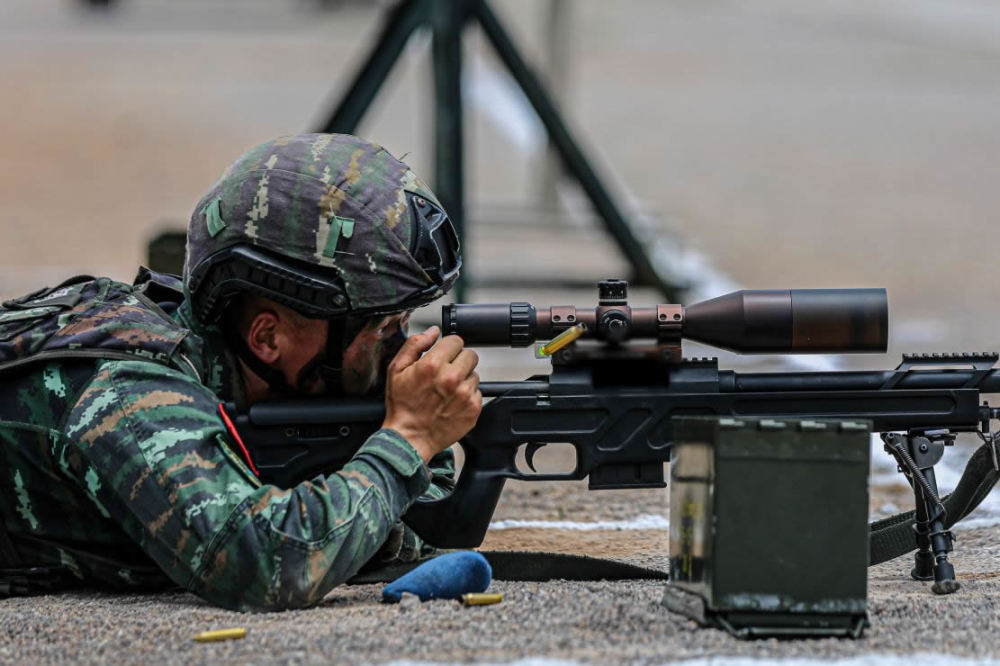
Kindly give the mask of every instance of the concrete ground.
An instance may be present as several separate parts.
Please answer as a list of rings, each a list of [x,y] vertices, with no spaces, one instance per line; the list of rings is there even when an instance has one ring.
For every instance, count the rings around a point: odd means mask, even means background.
[[[571,4],[572,61],[565,113],[618,196],[655,212],[658,234],[709,260],[713,276],[701,295],[729,288],[885,286],[891,298],[890,354],[834,360],[839,366],[893,367],[902,351],[975,351],[1000,347],[993,237],[1000,175],[1000,8],[989,2],[934,0],[808,3],[787,0],[675,2],[578,0]],[[89,14],[68,1],[0,0],[0,297],[12,296],[84,271],[130,279],[147,240],[165,225],[182,225],[202,192],[237,154],[259,140],[314,127],[349,76],[379,24],[377,10],[358,2],[324,13],[307,1],[123,0],[115,14]],[[742,655],[763,658],[939,653],[987,659],[998,657],[996,558],[1000,534],[989,513],[978,528],[961,532],[954,558],[964,590],[944,599],[906,577],[908,562],[891,562],[871,569],[869,605],[873,626],[864,639],[742,643],[669,615],[659,606],[660,582],[496,584],[507,598],[501,605],[467,610],[447,601],[408,607],[379,605],[376,585],[336,590],[319,609],[247,617],[211,608],[189,594],[113,595],[86,592],[0,602],[0,662],[363,663],[401,659],[503,662],[534,657],[597,663],[656,663],[691,657]],[[571,222],[552,229],[537,220],[543,142],[478,35],[467,40],[469,195],[474,213],[467,240],[471,272],[479,276],[523,274],[591,279],[624,274],[623,261],[594,227],[571,186],[559,188]],[[538,520],[542,526],[491,531],[486,546],[590,553],[665,567],[666,533],[663,529],[574,531],[544,526],[546,521],[628,521],[664,513],[664,495],[653,491],[589,493],[580,484],[510,484],[495,519]],[[417,38],[360,132],[431,173],[431,90],[426,41]],[[493,4],[532,58],[539,54],[543,2],[496,0]],[[486,351],[481,375],[486,379],[514,379],[546,370],[523,351]],[[595,295],[544,287],[521,290],[474,289],[472,299],[591,303]],[[873,515],[905,504],[905,492],[882,470],[873,477]],[[195,632],[227,626],[248,626],[244,641],[207,645],[190,642]],[[727,367],[790,367],[782,358],[746,359],[720,354]],[[634,302],[653,302],[657,295],[639,290]]]

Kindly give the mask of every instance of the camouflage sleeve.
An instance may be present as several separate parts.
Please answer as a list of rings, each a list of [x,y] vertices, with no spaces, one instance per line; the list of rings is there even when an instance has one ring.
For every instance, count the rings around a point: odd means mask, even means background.
[[[431,476],[430,485],[421,497],[425,499],[440,499],[451,493],[455,487],[455,459],[453,450],[450,448],[437,454],[429,461],[428,466]]]
[[[411,562],[434,555],[438,550],[424,541],[410,528],[401,521],[395,524],[384,544],[364,569],[373,569],[394,564]],[[455,488],[455,460],[453,450],[449,448],[433,457],[428,464],[431,475],[431,483],[420,499],[439,499],[448,495]]]
[[[234,452],[217,412],[216,398],[208,389],[180,373],[144,362],[106,362],[78,399],[63,429],[83,460],[80,482],[102,513],[113,518],[176,583],[223,607],[245,610],[300,608],[319,601],[330,589],[349,578],[379,549],[404,511],[429,485],[431,474],[411,446],[393,430],[382,429],[372,436],[341,471],[285,489],[259,483]]]

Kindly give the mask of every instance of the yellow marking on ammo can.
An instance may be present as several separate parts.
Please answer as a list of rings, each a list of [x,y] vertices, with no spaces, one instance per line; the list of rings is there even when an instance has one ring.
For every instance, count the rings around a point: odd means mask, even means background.
[[[200,633],[194,636],[194,641],[199,642],[215,642],[228,640],[241,639],[245,637],[246,633],[246,628],[241,627],[239,628],[234,628],[208,631]]]
[[[462,605],[468,606],[489,605],[502,602],[503,598],[502,593],[469,593],[461,595]]]
[[[564,347],[580,338],[586,330],[586,326],[581,323],[567,329],[547,343],[538,348],[538,357],[551,356]]]

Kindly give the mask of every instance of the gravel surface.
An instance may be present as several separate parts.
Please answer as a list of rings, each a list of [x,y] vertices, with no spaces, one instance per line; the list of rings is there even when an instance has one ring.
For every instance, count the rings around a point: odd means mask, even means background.
[[[979,0],[759,1],[753,3],[573,0],[574,62],[566,107],[569,121],[617,193],[628,192],[659,213],[659,232],[682,237],[736,283],[752,288],[886,286],[891,304],[890,355],[835,359],[841,367],[894,367],[901,352],[994,349],[1000,340],[993,253],[1000,157],[1000,7]],[[101,17],[74,10],[73,3],[5,0],[0,5],[0,144],[0,299],[85,271],[129,279],[144,256],[144,242],[165,225],[182,227],[194,202],[234,156],[264,138],[311,127],[348,77],[378,25],[375,9],[362,3],[319,14],[310,2],[123,0],[121,12]],[[907,558],[870,569],[869,611],[873,625],[861,640],[738,641],[665,612],[660,582],[496,583],[506,600],[500,605],[466,609],[452,602],[382,606],[377,585],[337,589],[315,610],[247,616],[213,608],[190,594],[116,595],[90,591],[0,601],[0,663],[326,664],[397,660],[506,662],[535,657],[591,663],[657,663],[697,656],[800,657],[935,653],[999,658],[1000,526],[961,531],[953,558],[963,590],[944,598],[908,578]],[[621,259],[585,214],[554,228],[503,208],[515,200],[532,207],[543,144],[518,141],[519,115],[493,97],[469,96],[469,269],[481,275],[568,275],[589,280],[627,273]],[[664,492],[588,492],[585,483],[510,483],[497,510],[496,520],[621,521],[666,512]],[[430,73],[418,38],[360,131],[407,158],[420,173],[431,173]],[[583,553],[665,568],[665,530],[580,531],[530,528],[490,532],[484,547]],[[534,57],[544,4],[533,0],[495,0],[496,9]],[[475,289],[475,300],[590,303],[595,294],[540,287],[528,290]],[[517,379],[547,370],[518,351],[483,351],[484,379]],[[910,506],[909,492],[882,465],[874,470],[871,513],[878,517]],[[505,86],[477,37],[470,38],[467,55],[472,82],[495,91]],[[788,368],[772,357],[746,359],[690,345],[689,355],[718,354],[725,368]],[[198,631],[247,626],[246,639],[216,644],[193,643]],[[634,303],[655,302],[649,290],[634,290]],[[571,187],[562,189],[564,203],[580,202]]]
[[[703,656],[788,657],[843,657],[873,653],[943,653],[955,656],[980,657],[1000,655],[998,603],[1000,599],[1000,526],[960,531],[952,559],[963,587],[957,595],[942,597],[932,594],[928,584],[909,580],[909,556],[869,569],[869,610],[872,626],[861,640],[824,639],[739,641],[720,631],[702,628],[662,607],[663,583],[654,581],[517,583],[495,581],[490,590],[504,593],[503,604],[469,609],[450,601],[382,605],[379,585],[353,586],[336,589],[315,609],[258,615],[239,614],[214,608],[189,593],[173,592],[145,595],[125,595],[83,591],[0,602],[0,662],[161,663],[254,663],[267,664],[378,663],[395,659],[437,662],[507,661],[540,657],[586,663],[656,663]],[[540,519],[625,520],[666,510],[665,491],[587,491],[584,483],[511,483],[497,515]],[[482,547],[489,550],[542,550],[604,557],[666,570],[668,534],[661,529],[579,531],[547,528],[516,528],[491,531]],[[194,643],[195,633],[236,626],[248,628],[246,639],[214,644]],[[905,498],[895,482],[873,485],[872,507]]]
[[[1000,572],[993,568],[1000,529],[963,532],[960,549],[954,558],[964,590],[947,598],[931,594],[928,585],[905,579],[905,563],[893,562],[871,568],[869,610],[873,625],[860,640],[825,639],[737,641],[722,631],[699,629],[690,621],[671,614],[662,607],[663,583],[639,581],[609,582],[494,583],[490,590],[504,593],[503,604],[469,608],[451,601],[381,605],[378,585],[350,587],[335,591],[316,609],[264,615],[246,615],[214,609],[190,594],[123,595],[83,592],[5,601],[0,607],[0,660],[9,663],[68,661],[83,663],[253,663],[270,664],[377,663],[400,658],[440,662],[505,661],[538,656],[589,663],[657,663],[699,656],[739,655],[764,658],[849,656],[870,653],[938,652],[958,656],[980,657],[1000,654],[1000,618],[997,613],[1000,594]],[[203,630],[239,626],[248,628],[246,639],[214,644],[194,643],[192,637]],[[643,535],[619,533],[602,536],[644,549]],[[572,535],[553,535],[553,540],[567,545]],[[647,563],[666,565],[663,554]],[[514,534],[509,545],[520,547]]]

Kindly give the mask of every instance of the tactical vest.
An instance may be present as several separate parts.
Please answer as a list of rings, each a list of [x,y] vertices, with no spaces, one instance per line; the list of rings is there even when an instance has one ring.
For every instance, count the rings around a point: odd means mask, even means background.
[[[154,273],[143,267],[132,286],[106,278],[76,276],[53,288],[45,288],[25,296],[4,301],[0,307],[0,382],[8,373],[53,360],[89,359],[94,360],[140,360],[163,364],[197,377],[197,371],[178,350],[189,331],[174,321],[168,313],[177,309],[184,297],[181,281],[173,276]],[[0,597],[47,591],[70,584],[72,577],[64,567],[31,567],[20,560],[3,522],[0,518]]]
[[[0,376],[15,368],[56,359],[98,359],[143,360],[174,366],[188,375],[195,370],[175,353],[189,332],[173,320],[159,303],[174,310],[184,298],[180,280],[173,276],[153,273],[144,268],[140,272],[133,286],[103,278],[77,276],[53,288],[46,288],[22,297],[4,301],[0,307]]]

